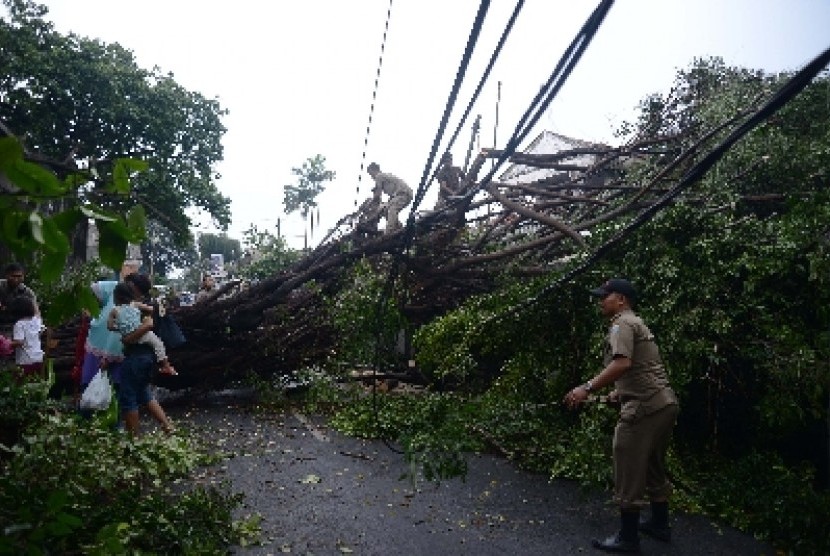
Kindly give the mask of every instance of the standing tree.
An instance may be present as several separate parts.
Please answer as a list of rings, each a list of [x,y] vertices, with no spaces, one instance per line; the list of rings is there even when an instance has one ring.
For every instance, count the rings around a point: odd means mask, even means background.
[[[198,242],[198,248],[200,259],[205,260],[209,259],[211,254],[222,254],[225,263],[231,263],[237,260],[241,254],[241,245],[239,240],[230,238],[224,233],[216,235],[216,234],[205,233],[200,236]]]
[[[49,10],[30,0],[2,0],[7,13],[0,16],[0,58],[4,62],[0,77],[0,122],[4,135],[22,136],[25,150],[72,166],[79,165],[105,181],[118,182],[120,178],[116,160],[124,158],[144,160],[150,165],[145,173],[134,180],[128,196],[118,195],[97,186],[84,191],[85,201],[103,209],[121,210],[137,202],[144,206],[148,214],[169,229],[178,245],[188,244],[191,221],[184,208],[197,208],[207,212],[222,228],[230,223],[229,200],[218,191],[215,182],[218,176],[213,167],[222,159],[223,151],[220,141],[225,130],[219,118],[226,113],[216,101],[187,90],[174,81],[172,74],[138,68],[132,52],[118,45],[56,32],[52,24],[44,19]],[[57,167],[58,178],[63,179],[66,172]],[[72,198],[65,198],[64,205],[73,203]],[[83,236],[76,246],[84,245]]]
[[[239,271],[241,277],[256,280],[265,279],[284,270],[300,259],[300,252],[288,247],[284,238],[276,236],[267,230],[262,230],[253,225],[244,232],[246,255],[240,260]]]
[[[325,168],[325,157],[318,154],[307,159],[300,168],[292,167],[292,173],[298,177],[298,183],[294,185],[286,185],[284,189],[284,209],[287,215],[299,210],[304,220],[307,220],[309,213],[317,206],[316,197],[325,190],[324,183],[335,179],[336,173]],[[314,229],[313,214],[311,228]]]
[[[177,241],[173,233],[167,228],[154,219],[148,219],[147,228],[147,236],[141,243],[141,251],[143,255],[146,271],[155,277],[166,277],[173,269],[187,269],[198,265],[198,254],[191,235],[189,241],[184,245]]]

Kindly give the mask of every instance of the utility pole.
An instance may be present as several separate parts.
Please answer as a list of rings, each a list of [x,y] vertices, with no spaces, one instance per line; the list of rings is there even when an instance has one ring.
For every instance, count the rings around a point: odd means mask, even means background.
[[[470,141],[467,152],[463,168],[464,173],[466,174],[468,170],[469,162],[471,157],[471,153],[475,144],[477,138],[479,134],[480,126],[481,115],[479,114],[476,118],[473,124],[472,128]]]

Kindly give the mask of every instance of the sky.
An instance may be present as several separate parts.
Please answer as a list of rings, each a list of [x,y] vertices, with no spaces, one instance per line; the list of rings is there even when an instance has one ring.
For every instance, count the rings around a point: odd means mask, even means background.
[[[252,224],[276,233],[277,219],[290,247],[314,246],[339,219],[350,213],[371,191],[371,178],[360,169],[373,160],[417,190],[479,6],[479,0],[393,0],[368,142],[367,131],[389,0],[141,0],[41,0],[57,30],[119,44],[133,51],[140,66],[172,73],[180,86],[218,100],[225,110],[224,160],[217,166],[219,190],[230,199],[233,222],[227,233],[238,240]],[[798,69],[830,45],[830,0],[617,0],[579,64],[525,143],[546,129],[578,139],[615,144],[613,130],[634,115],[639,101],[650,94],[668,92],[677,71],[687,67],[695,57],[721,56],[727,64],[775,72]],[[452,151],[457,164],[465,159],[474,116],[481,114],[481,133],[476,147],[503,147],[518,121],[599,0],[527,0],[498,61]],[[314,232],[297,214],[286,216],[283,211],[283,185],[297,183],[291,169],[320,153],[337,176],[319,197],[320,221]],[[516,4],[515,0],[493,0],[440,149],[453,133]],[[219,232],[206,217],[198,217],[194,232]],[[434,184],[419,209],[432,208],[436,195]]]

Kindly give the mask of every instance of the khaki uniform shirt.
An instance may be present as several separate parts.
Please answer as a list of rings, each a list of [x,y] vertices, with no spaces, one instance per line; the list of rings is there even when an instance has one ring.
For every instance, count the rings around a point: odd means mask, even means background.
[[[436,176],[437,181],[443,184],[454,193],[458,193],[460,190],[461,181],[464,176],[462,171],[459,167],[453,166],[443,166],[439,171]],[[439,189],[439,196],[446,196],[448,195],[443,189]]]
[[[672,404],[677,404],[677,400],[669,384],[666,371],[652,333],[642,320],[632,310],[624,310],[613,317],[606,341],[604,356],[605,366],[616,356],[625,356],[631,361],[631,366],[615,383],[615,388],[623,405],[623,413],[628,402],[635,402],[640,411],[647,415]]]
[[[403,180],[391,174],[381,172],[377,174],[374,180],[376,185],[374,190],[377,198],[381,192],[386,194],[390,197],[400,194],[405,194],[411,197],[412,195],[412,190]]]

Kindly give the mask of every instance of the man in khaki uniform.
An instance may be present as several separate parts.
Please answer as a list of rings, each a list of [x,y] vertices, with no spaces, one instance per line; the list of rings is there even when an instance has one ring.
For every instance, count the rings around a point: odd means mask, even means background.
[[[620,506],[621,528],[618,533],[604,540],[593,540],[593,547],[609,552],[639,552],[639,531],[665,542],[670,541],[670,528],[668,518],[668,499],[671,493],[671,486],[666,473],[665,458],[672,432],[679,410],[677,399],[671,388],[653,335],[643,321],[631,310],[636,298],[636,290],[628,280],[614,278],[590,292],[599,299],[600,312],[611,321],[604,352],[604,369],[595,377],[570,391],[563,401],[573,409],[586,400],[590,392],[614,383],[615,389],[609,394],[609,400],[620,403],[620,414],[613,441],[615,497]],[[640,522],[640,509],[646,502],[647,497],[651,505],[651,518]]]
[[[447,206],[451,198],[461,193],[461,183],[464,177],[464,172],[458,167],[453,165],[453,161],[451,153],[445,152],[441,159],[441,167],[436,176],[439,185],[438,198],[434,210],[440,210]]]
[[[390,233],[399,229],[401,226],[399,219],[399,212],[408,205],[412,201],[413,195],[411,188],[401,179],[389,173],[382,173],[378,164],[373,162],[367,167],[367,171],[374,181],[375,185],[373,192],[373,200],[376,205],[380,205],[384,193],[389,196],[385,210],[385,214],[387,222],[385,233]]]

